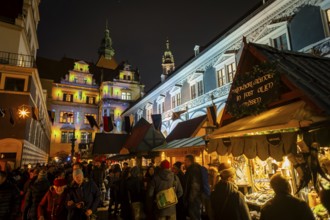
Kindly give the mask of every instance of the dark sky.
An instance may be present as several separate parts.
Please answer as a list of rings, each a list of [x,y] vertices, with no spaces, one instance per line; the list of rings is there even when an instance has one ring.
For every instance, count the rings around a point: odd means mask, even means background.
[[[117,62],[128,60],[133,66],[140,69],[142,81],[146,86],[146,91],[160,80],[161,68],[161,59],[165,46],[167,36],[170,41],[175,60],[177,66],[187,60],[193,53],[193,48],[196,44],[205,45],[226,28],[241,17],[262,0],[139,0],[41,0],[40,11],[41,20],[38,27],[39,45],[38,56],[41,56],[58,60],[64,56],[96,62],[98,57],[97,51],[104,33],[106,19],[108,19],[109,27]]]

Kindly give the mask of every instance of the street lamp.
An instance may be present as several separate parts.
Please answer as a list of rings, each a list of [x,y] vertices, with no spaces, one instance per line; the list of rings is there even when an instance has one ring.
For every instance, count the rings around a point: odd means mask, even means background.
[[[75,142],[77,139],[75,137],[75,129],[74,127],[73,134],[73,135],[71,139],[71,162],[73,162],[74,152],[75,154],[75,148],[74,150],[75,146]]]

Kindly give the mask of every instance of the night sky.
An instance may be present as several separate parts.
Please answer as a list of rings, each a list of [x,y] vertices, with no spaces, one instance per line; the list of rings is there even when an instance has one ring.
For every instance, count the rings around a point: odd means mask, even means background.
[[[168,0],[164,1],[154,0],[42,0],[40,6],[40,21],[38,29],[39,45],[38,56],[59,60],[64,56],[77,59],[96,62],[98,57],[97,51],[104,33],[106,20],[107,18],[115,52],[115,59],[119,62],[126,60],[134,66],[140,69],[142,81],[146,86],[146,91],[160,80],[161,68],[161,60],[167,37],[170,41],[171,49],[174,55],[176,66],[178,66],[188,59],[193,53],[194,45],[205,45],[225,29],[240,18],[262,0]]]

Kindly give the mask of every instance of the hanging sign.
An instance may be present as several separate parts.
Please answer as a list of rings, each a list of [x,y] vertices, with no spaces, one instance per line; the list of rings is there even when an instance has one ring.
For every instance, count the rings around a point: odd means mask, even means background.
[[[234,82],[232,84],[230,95],[227,102],[227,110],[232,116],[239,117],[249,115],[257,114],[265,110],[267,105],[274,100],[278,99],[279,89],[279,75],[276,70],[273,64],[261,64],[253,67],[252,71],[248,72],[237,73],[238,75],[234,78]]]

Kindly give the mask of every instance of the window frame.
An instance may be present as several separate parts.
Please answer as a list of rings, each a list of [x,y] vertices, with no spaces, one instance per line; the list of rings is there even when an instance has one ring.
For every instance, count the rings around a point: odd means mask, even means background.
[[[230,62],[227,66],[226,64],[227,80],[228,83],[232,83],[234,79],[237,69],[236,63],[235,61],[231,63]],[[231,69],[231,71],[228,70]]]
[[[60,111],[59,123],[66,124],[74,124],[74,113],[72,112],[64,111]],[[65,113],[69,113],[73,115],[69,117],[68,115],[68,117],[65,122],[63,118],[63,117]],[[73,120],[70,120],[71,119]]]
[[[223,67],[217,70],[217,86],[220,87],[225,85],[226,84],[227,84],[226,76],[226,72],[225,65]],[[221,72],[221,77],[220,75]]]

